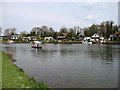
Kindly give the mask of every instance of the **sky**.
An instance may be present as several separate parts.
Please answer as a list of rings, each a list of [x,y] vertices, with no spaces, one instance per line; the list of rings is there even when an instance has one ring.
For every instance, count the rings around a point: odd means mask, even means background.
[[[94,2],[90,0],[89,1],[83,2],[44,2],[17,2],[11,1],[13,2],[4,1],[1,3],[0,4],[0,11],[2,10],[0,18],[0,21],[2,18],[2,21],[0,23],[3,29],[10,28],[14,27],[17,28],[17,32],[20,33],[21,31],[25,31],[29,32],[31,31],[33,27],[40,27],[44,25],[51,27],[53,27],[57,32],[63,26],[70,28],[75,26],[79,26],[82,28],[87,27],[93,24],[99,24],[104,21],[111,20],[112,20],[116,23],[114,24],[118,24],[118,2],[98,2],[98,0],[94,0]]]

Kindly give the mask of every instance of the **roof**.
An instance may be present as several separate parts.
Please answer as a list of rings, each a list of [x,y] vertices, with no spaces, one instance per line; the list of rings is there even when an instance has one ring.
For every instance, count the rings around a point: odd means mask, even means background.
[[[116,32],[115,35],[120,35],[120,32]]]
[[[101,37],[97,34],[95,34],[90,37]]]
[[[41,44],[41,42],[39,41],[32,41],[36,44]]]
[[[61,33],[61,35],[57,36],[58,39],[62,39],[67,38],[65,37],[69,34],[67,33]]]
[[[64,39],[66,37],[64,36],[57,36],[58,39]]]
[[[67,36],[67,33],[62,33],[62,35]]]
[[[54,38],[52,37],[44,37],[47,38]]]

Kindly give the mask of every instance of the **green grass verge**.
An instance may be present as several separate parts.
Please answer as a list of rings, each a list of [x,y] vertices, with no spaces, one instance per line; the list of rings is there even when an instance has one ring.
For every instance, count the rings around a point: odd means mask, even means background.
[[[0,90],[1,90],[2,86],[2,51],[0,49]]]
[[[33,41],[31,41],[14,41],[14,43],[29,43]]]
[[[23,70],[19,68],[14,64],[11,63],[15,60],[13,59],[4,52],[2,52],[2,88],[43,88],[44,90],[48,90],[48,87],[42,82],[38,83],[33,79],[35,78],[31,78],[26,75]]]

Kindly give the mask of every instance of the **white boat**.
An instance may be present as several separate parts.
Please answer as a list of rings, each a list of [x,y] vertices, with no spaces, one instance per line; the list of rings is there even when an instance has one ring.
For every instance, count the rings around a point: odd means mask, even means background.
[[[11,40],[8,40],[8,44],[9,42],[10,44],[15,42]]]
[[[86,41],[88,40],[84,41],[83,40],[82,44],[92,44],[92,42],[90,41]]]
[[[83,42],[81,43],[84,44],[92,44],[91,38],[89,37],[85,37]]]
[[[39,41],[34,41],[31,43],[37,44],[41,44],[41,42]]]

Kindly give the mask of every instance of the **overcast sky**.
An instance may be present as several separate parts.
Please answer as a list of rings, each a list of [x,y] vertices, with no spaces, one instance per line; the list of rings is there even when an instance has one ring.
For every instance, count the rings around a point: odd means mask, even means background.
[[[117,25],[118,23],[118,3],[116,2],[100,2],[94,1],[96,2],[3,2],[2,5],[2,17],[1,16],[0,19],[2,18],[2,23],[0,21],[0,26],[1,24],[3,29],[8,28],[16,27],[18,33],[21,31],[25,30],[29,32],[32,28],[37,26],[40,27],[44,25],[48,25],[46,26],[52,27],[57,31],[61,28],[59,27],[65,26],[69,28],[70,27],[79,26],[83,28],[89,26],[93,24],[99,24],[104,21],[109,20],[113,20]]]

